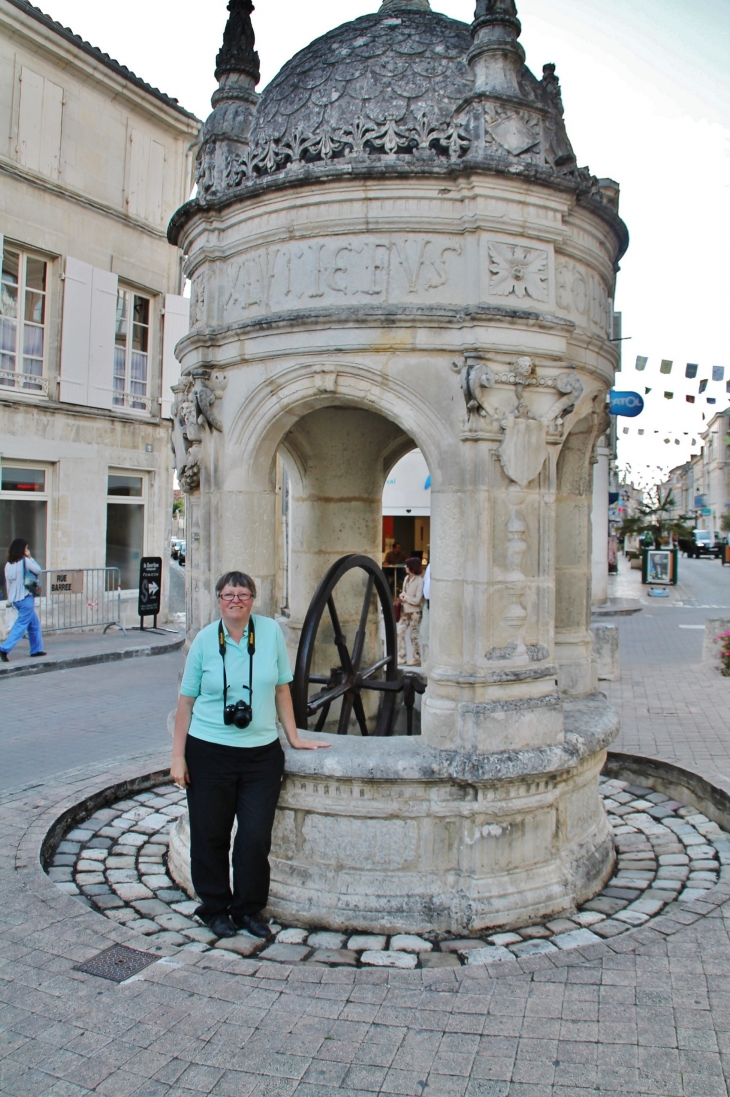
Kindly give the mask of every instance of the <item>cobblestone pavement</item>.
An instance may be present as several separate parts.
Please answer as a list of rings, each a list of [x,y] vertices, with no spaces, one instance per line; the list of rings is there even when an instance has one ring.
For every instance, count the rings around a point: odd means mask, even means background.
[[[164,767],[167,756],[147,754],[113,767],[101,764],[29,793],[4,795],[0,804],[0,1093],[5,1097],[80,1097],[91,1092],[111,1097],[153,1097],[208,1093],[221,1097],[361,1097],[374,1094],[402,1094],[422,1097],[577,1097],[593,1091],[608,1097],[726,1097],[730,1065],[730,882],[722,882],[698,900],[672,906],[671,913],[611,940],[567,952],[510,959],[496,965],[440,970],[357,970],[313,964],[288,965],[244,958],[219,950],[201,953],[191,946],[158,945],[160,960],[120,986],[73,969],[111,944],[147,945],[143,936],[88,909],[49,880],[38,863],[38,845],[59,816],[98,789]]]
[[[644,607],[636,616],[613,619],[620,632],[621,681],[605,682],[600,685],[621,714],[621,734],[615,745],[616,750],[661,758],[702,773],[730,792],[730,680],[700,661],[706,618],[730,616],[730,570],[714,560],[692,560],[681,558],[679,567],[681,580],[668,601],[648,598],[637,571],[628,571],[622,561],[622,573],[612,585],[618,597],[641,597]]]

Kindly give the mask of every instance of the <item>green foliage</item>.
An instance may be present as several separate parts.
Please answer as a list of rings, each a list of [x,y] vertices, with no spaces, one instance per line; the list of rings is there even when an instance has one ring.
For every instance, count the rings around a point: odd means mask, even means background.
[[[660,546],[673,535],[679,538],[690,538],[693,525],[693,515],[681,515],[675,518],[671,513],[675,507],[675,500],[670,489],[663,493],[660,488],[656,487],[650,490],[644,503],[640,504],[637,514],[623,520],[621,531],[622,535],[644,535],[650,533],[656,546]]]
[[[726,533],[730,532],[730,511],[726,511],[721,517],[720,522],[720,527],[722,531]]]
[[[185,512],[185,503],[184,498],[173,500],[172,511],[173,516],[178,516],[183,517]]]

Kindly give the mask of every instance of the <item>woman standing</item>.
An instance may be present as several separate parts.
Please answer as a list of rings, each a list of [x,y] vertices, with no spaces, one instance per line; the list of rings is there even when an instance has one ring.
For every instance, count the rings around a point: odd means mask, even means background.
[[[405,563],[407,575],[399,599],[401,603],[401,610],[397,628],[398,640],[398,664],[411,666],[420,665],[421,659],[420,652],[419,629],[421,618],[423,595],[422,561],[417,557],[410,557]],[[407,641],[410,641],[411,651],[411,658],[407,659]]]
[[[41,626],[35,607],[35,598],[26,585],[26,581],[34,584],[42,569],[38,563],[32,558],[27,541],[19,538],[13,541],[8,551],[8,561],[5,566],[5,582],[8,602],[12,603],[19,614],[7,638],[0,647],[0,659],[4,662],[9,662],[8,654],[27,632],[29,639],[31,657],[41,657],[46,655],[43,646]]]
[[[171,775],[177,785],[186,788],[190,820],[192,883],[201,902],[195,913],[217,937],[230,937],[242,929],[264,939],[271,933],[260,913],[268,902],[270,874],[269,857],[273,824],[284,768],[284,753],[279,741],[276,723],[277,713],[292,748],[317,750],[330,744],[299,739],[288,685],[292,678],[283,634],[274,619],[251,614],[256,588],[252,577],[234,570],[221,577],[215,585],[221,619],[201,630],[193,641],[186,662],[175,721]],[[229,855],[234,818],[239,823],[232,850],[233,889],[230,885]]]

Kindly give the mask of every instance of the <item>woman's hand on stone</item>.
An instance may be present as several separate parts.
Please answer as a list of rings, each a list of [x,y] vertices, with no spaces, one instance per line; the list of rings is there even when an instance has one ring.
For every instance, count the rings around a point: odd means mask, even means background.
[[[330,743],[326,742],[307,740],[302,739],[297,737],[295,740],[290,740],[290,744],[293,749],[310,750],[316,750],[329,747]]]
[[[188,768],[184,758],[179,760],[173,759],[170,770],[170,774],[174,783],[179,787],[184,789],[190,784]]]

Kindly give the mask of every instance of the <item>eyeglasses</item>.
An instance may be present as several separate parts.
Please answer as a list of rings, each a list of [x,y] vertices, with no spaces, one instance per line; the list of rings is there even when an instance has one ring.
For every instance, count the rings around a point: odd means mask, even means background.
[[[249,591],[242,593],[234,593],[220,594],[218,598],[229,604],[235,601],[247,602],[246,601],[252,600],[253,596]]]

